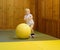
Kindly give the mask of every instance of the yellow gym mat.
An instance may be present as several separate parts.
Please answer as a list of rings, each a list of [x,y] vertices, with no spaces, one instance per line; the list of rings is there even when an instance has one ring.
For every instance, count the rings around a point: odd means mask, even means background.
[[[60,40],[49,40],[47,41],[31,41],[19,42],[0,42],[0,50],[60,50]]]

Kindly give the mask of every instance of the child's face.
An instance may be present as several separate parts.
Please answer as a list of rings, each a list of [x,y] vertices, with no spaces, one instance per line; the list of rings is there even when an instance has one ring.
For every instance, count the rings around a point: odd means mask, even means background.
[[[29,10],[25,10],[25,14],[30,14],[30,11]]]

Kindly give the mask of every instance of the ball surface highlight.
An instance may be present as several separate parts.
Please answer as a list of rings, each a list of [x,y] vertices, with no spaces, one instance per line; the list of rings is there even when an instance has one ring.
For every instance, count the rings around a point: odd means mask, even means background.
[[[29,37],[31,33],[31,29],[27,24],[23,23],[21,24],[19,24],[16,28],[16,36],[19,38],[29,38]]]

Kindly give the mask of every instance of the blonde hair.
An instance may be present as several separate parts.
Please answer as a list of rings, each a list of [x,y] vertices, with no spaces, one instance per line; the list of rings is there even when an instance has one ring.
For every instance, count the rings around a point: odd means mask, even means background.
[[[26,8],[25,11],[30,11],[30,9],[28,8]]]

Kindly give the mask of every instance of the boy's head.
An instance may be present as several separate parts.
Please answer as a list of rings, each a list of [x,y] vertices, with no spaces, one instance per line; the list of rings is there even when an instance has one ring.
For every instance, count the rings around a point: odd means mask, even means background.
[[[25,14],[30,14],[30,9],[28,8],[25,9]]]

